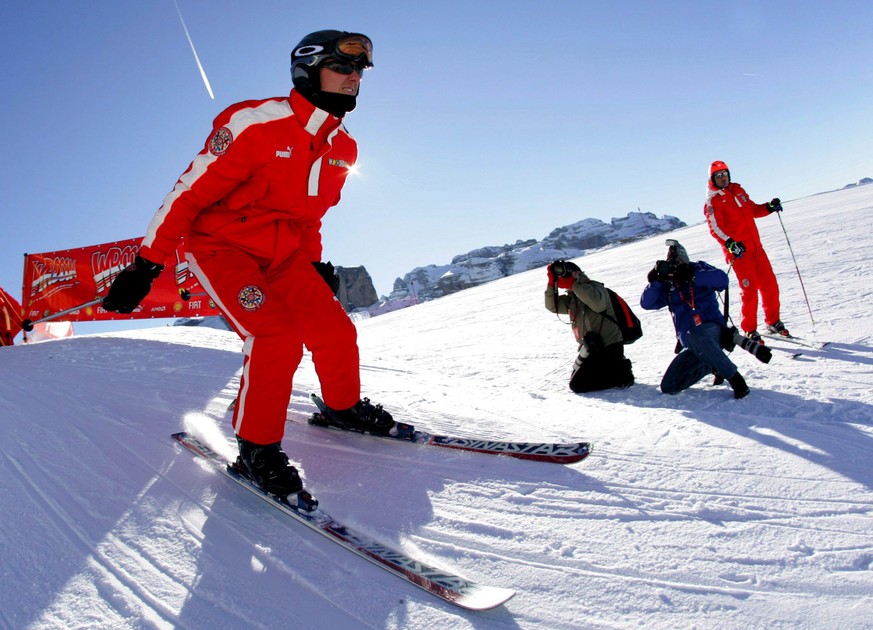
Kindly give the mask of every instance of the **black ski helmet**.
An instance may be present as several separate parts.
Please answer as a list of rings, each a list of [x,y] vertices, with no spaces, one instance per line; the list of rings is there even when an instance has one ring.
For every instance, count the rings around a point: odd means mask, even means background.
[[[319,71],[326,63],[333,61],[352,65],[361,70],[372,67],[372,44],[369,38],[362,34],[336,30],[322,30],[308,34],[296,45],[291,54],[291,72],[293,85],[304,97],[318,107],[340,117],[356,107],[356,95],[326,93],[321,91]]]

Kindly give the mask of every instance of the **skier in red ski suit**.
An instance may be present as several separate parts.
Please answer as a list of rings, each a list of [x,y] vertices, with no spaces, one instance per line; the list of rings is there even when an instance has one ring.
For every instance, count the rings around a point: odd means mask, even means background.
[[[0,288],[0,347],[14,345],[14,338],[22,329],[22,323],[21,306],[13,297]]]
[[[752,340],[761,341],[757,328],[758,298],[760,292],[767,330],[772,333],[788,336],[788,331],[780,319],[779,286],[762,243],[754,220],[782,210],[781,202],[777,197],[764,204],[755,204],[739,184],[731,182],[728,166],[723,161],[714,161],[710,167],[706,202],[704,210],[710,232],[723,248],[726,262],[731,263],[741,288],[741,328]]]
[[[372,45],[368,37],[359,34],[329,30],[308,34],[291,53],[293,86],[290,96],[247,101],[230,106],[216,118],[205,146],[178,181],[150,222],[136,262],[118,275],[103,303],[105,309],[130,313],[147,294],[164,261],[171,257],[182,237],[190,268],[243,341],[244,363],[233,423],[240,450],[239,464],[266,491],[284,496],[303,489],[298,475],[281,448],[293,376],[303,356],[303,345],[310,349],[326,405],[335,423],[385,433],[395,426],[389,413],[361,398],[356,329],[329,287],[322,257],[320,228],[326,211],[339,202],[342,187],[357,158],[357,145],[341,122],[346,113],[354,109],[363,71],[372,66]]]

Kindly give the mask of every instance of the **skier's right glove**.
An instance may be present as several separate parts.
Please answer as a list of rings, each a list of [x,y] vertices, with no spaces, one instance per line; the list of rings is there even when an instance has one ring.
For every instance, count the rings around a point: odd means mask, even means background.
[[[154,281],[165,267],[147,260],[137,255],[134,262],[121,271],[113,282],[107,295],[102,302],[102,306],[105,310],[122,314],[130,314],[148,294]]]
[[[780,199],[778,198],[773,198],[767,205],[767,209],[769,213],[778,212],[782,212],[783,210]]]
[[[548,286],[552,286],[556,285],[556,280],[554,272],[552,268],[552,265],[547,266]]]
[[[741,258],[746,250],[745,246],[742,241],[738,242],[734,241],[732,238],[728,238],[725,243],[725,247],[729,253],[730,253],[736,258]]]

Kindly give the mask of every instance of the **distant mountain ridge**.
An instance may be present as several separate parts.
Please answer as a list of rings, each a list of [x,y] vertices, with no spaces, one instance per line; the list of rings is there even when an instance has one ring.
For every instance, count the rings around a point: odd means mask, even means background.
[[[865,177],[861,179],[856,183],[851,183],[844,186],[843,189],[851,188],[859,186],[866,185],[873,183],[873,179]]]
[[[396,280],[391,294],[365,309],[373,316],[406,307],[416,303],[428,301],[507,276],[544,266],[555,259],[580,257],[588,251],[613,244],[625,242],[687,226],[684,222],[674,216],[664,215],[661,219],[651,212],[630,212],[626,217],[614,218],[608,223],[597,219],[589,218],[554,230],[541,240],[520,240],[513,244],[482,247],[454,257],[449,264],[418,267]]]

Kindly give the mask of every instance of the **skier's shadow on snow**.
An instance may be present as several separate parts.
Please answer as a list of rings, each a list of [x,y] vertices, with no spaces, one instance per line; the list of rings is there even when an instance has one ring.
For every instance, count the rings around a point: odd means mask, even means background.
[[[289,628],[336,628],[380,627],[405,610],[398,601],[412,600],[439,606],[471,620],[486,615],[512,628],[512,617],[503,606],[486,613],[467,613],[387,574],[377,567],[267,506],[264,502],[220,478],[222,486],[209,510],[210,517],[202,525],[203,549],[198,562],[197,597],[189,598],[179,620],[208,628],[204,619],[227,625],[209,606],[215,601],[230,597],[239,620],[250,619],[258,623],[272,619],[286,619],[293,609],[294,622]],[[316,407],[309,399],[308,390],[294,388],[282,446],[293,464],[299,468],[306,486],[334,518],[362,534],[399,550],[407,533],[424,527],[435,518],[431,496],[440,493],[454,477],[445,474],[445,467],[428,464],[434,457],[455,455],[348,432],[309,426],[307,420]],[[382,605],[368,605],[363,615],[345,602],[371,601]],[[240,576],[231,595],[223,593],[228,589],[228,575]],[[453,570],[452,561],[436,559],[436,564]],[[385,619],[373,619],[374,610],[385,610]]]
[[[717,411],[709,408],[699,410],[690,408],[684,412],[690,417],[773,448],[779,449],[831,470],[873,489],[873,468],[868,464],[873,458],[873,405],[851,400],[832,399],[826,402],[808,400],[796,395],[756,389],[746,398],[736,402],[736,411],[722,404]]]
[[[819,349],[810,349],[802,347],[796,348],[796,351],[800,353],[798,360],[801,361],[812,359],[824,359],[841,361],[869,365],[873,365],[873,347],[867,346],[860,344],[851,344],[830,342],[826,347]],[[786,348],[789,352],[794,351],[794,348]]]
[[[398,596],[439,604],[431,596],[403,582],[274,509],[256,497],[215,474],[209,482],[218,485],[201,527],[203,545],[197,560],[197,588],[179,613],[179,625],[195,627],[243,627],[260,625],[303,629],[380,627],[398,613]],[[411,478],[402,466],[414,458],[414,448],[356,434],[308,426],[307,417],[316,409],[305,390],[294,388],[282,447],[301,473],[306,488],[318,498],[323,509],[344,524],[391,547],[399,548],[403,532],[425,524],[434,517],[429,494],[441,491],[445,482],[436,476]],[[363,615],[347,602],[378,601],[381,606],[367,606]],[[375,619],[372,612],[384,609],[386,618]],[[232,411],[227,410],[222,421],[229,424]],[[215,602],[227,602],[216,609]]]

